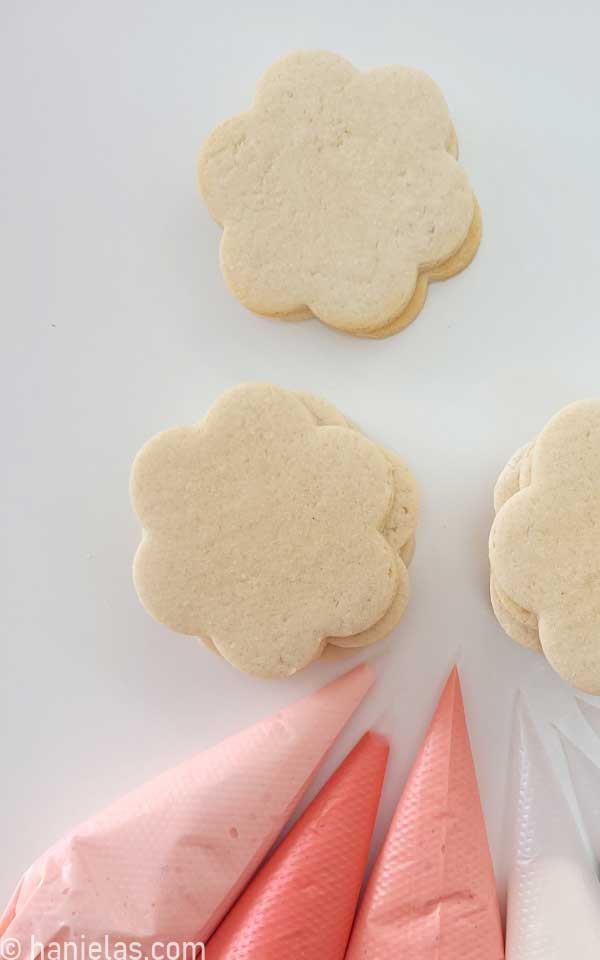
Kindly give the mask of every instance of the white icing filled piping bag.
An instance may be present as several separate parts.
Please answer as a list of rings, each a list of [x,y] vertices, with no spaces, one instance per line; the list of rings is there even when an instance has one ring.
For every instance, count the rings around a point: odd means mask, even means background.
[[[600,956],[600,886],[568,804],[526,708],[521,699],[517,706],[514,738],[515,782],[513,797],[515,804],[515,820],[513,826],[513,857],[509,879],[506,960],[597,960]]]
[[[600,768],[584,753],[559,731],[559,735],[568,765],[572,783],[586,831],[590,841],[596,861],[600,863]]]

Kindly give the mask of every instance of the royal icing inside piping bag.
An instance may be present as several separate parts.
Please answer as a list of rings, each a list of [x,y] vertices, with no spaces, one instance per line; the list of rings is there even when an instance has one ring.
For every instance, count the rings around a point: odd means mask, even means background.
[[[316,956],[321,960],[343,960],[367,861],[389,750],[387,740],[378,734],[367,732],[325,785],[273,855],[259,871],[207,945],[207,960],[300,960]]]
[[[600,887],[568,804],[561,790],[542,744],[524,704],[521,700],[517,705],[514,740],[515,780],[513,795],[515,818],[513,829],[513,861],[509,877],[507,927],[507,960],[595,960],[600,956]]]
[[[494,877],[465,717],[458,672],[452,671],[401,798],[366,889],[351,938],[347,960],[384,960],[404,956],[419,960],[501,960],[504,956],[501,925]]]
[[[4,917],[0,946],[15,939],[21,946],[20,960],[32,960],[32,944],[79,942],[108,938],[109,944],[138,942],[146,954],[155,942],[181,943],[206,940],[240,893],[276,839],[314,775],[325,754],[371,686],[374,674],[364,664],[308,697],[184,763],[127,796],[68,835],[45,854],[27,871]]]
[[[586,831],[597,863],[600,863],[600,821],[599,810],[600,788],[600,768],[582,751],[560,732],[559,735],[568,766],[572,783]]]

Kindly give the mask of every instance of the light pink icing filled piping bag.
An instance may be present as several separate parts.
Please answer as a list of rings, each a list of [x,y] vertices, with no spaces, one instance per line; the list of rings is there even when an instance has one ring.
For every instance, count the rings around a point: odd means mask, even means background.
[[[266,855],[309,784],[322,759],[374,681],[370,667],[363,665],[295,704],[176,767],[112,805],[56,844],[27,871],[0,923],[0,953],[10,939],[22,944],[20,960],[32,960],[30,946],[33,936],[39,945],[108,937],[108,944],[137,942],[146,954],[155,942],[178,943],[206,941]]]

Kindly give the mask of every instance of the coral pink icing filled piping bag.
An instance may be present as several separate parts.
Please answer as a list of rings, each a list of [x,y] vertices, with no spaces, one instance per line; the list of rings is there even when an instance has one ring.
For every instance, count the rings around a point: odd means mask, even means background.
[[[206,960],[292,960],[313,957],[322,960],[343,960],[362,882],[383,782],[389,749],[387,741],[377,734],[367,733],[342,763],[268,861],[259,871],[207,945]]]
[[[496,887],[466,723],[458,674],[454,669],[448,681],[419,754],[415,762],[367,886],[351,938],[346,960],[395,960],[401,958],[423,960],[503,960],[504,950]]]
[[[374,676],[365,664],[295,704],[193,758],[123,798],[57,843],[26,872],[0,923],[0,952],[10,938],[22,945],[21,960],[31,960],[31,937],[40,945],[109,938],[108,943],[139,943],[145,954],[156,941],[179,943],[205,941],[236,899],[276,839],[314,775],[322,759],[370,687]]]

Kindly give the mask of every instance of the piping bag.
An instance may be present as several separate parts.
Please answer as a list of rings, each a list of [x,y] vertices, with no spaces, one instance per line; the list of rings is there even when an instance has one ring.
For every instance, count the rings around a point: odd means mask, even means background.
[[[600,768],[582,751],[563,734],[559,730],[559,735],[568,766],[571,780],[583,821],[594,855],[596,863],[600,863]]]
[[[466,722],[457,669],[450,675],[423,744],[415,762],[367,886],[350,941],[347,960],[396,960],[400,957],[422,960],[503,960],[504,950],[496,887]]]
[[[271,857],[256,875],[208,943],[206,949],[206,960],[298,960],[317,957],[321,960],[343,960],[365,870],[390,747],[384,737],[374,733],[366,733],[326,784]]]
[[[515,776],[514,799],[516,818],[513,828],[513,861],[509,877],[507,924],[507,960],[597,960],[600,956],[600,887],[566,798],[562,792],[538,734],[522,701],[517,706],[514,740]]]
[[[14,957],[14,940],[21,946],[20,960],[32,960],[44,945],[100,940],[111,954],[115,944],[139,944],[142,955],[149,955],[157,942],[183,945],[207,940],[267,853],[311,781],[322,759],[373,683],[371,668],[363,664],[310,696],[191,759],[123,798],[58,842],[26,872],[0,923],[0,956],[5,945]]]
[[[576,702],[581,714],[587,723],[594,732],[600,739],[600,709],[592,704],[580,698],[576,697]]]

